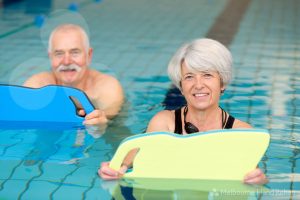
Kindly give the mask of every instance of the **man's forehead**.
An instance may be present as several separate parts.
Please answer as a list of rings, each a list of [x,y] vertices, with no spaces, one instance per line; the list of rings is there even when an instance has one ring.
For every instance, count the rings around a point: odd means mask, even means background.
[[[63,34],[57,33],[59,34],[55,34],[51,41],[53,49],[60,48],[82,48],[83,44],[84,46],[84,41],[82,37],[79,36],[81,35],[75,35],[67,34],[61,33]]]
[[[62,39],[66,40],[67,39],[83,40],[83,35],[81,31],[74,29],[64,29],[62,30],[57,30],[57,31],[53,33],[52,42],[55,41]]]
[[[55,43],[56,42],[52,43],[52,51],[64,51],[68,50],[66,51],[79,50],[84,49],[84,46],[82,44],[68,43],[70,44],[63,43],[59,43],[61,42]]]
[[[55,31],[54,34],[54,35],[59,34],[77,34],[81,35],[82,33],[79,29],[71,28],[66,28],[64,29],[60,29]]]
[[[53,52],[67,51],[65,50],[70,51],[81,51],[81,49],[79,48],[77,48],[65,49],[53,48]]]

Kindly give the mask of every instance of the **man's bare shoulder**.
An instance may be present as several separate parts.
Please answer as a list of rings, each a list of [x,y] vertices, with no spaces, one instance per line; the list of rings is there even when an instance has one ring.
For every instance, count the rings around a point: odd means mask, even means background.
[[[27,87],[30,87],[37,88],[52,84],[55,84],[55,80],[52,73],[50,72],[43,72],[36,74],[27,79],[23,85]]]
[[[108,97],[110,96],[113,98],[117,94],[118,97],[121,94],[123,94],[123,89],[121,84],[118,79],[110,75],[96,71],[97,70],[91,70],[91,77],[92,77],[90,82],[91,86],[90,88],[93,88],[93,90],[96,90],[99,95],[103,95],[104,92]]]
[[[111,75],[100,72],[95,70],[91,70],[91,73],[93,78],[93,82],[96,83],[102,84],[115,85],[120,85],[120,81],[119,83],[118,79]]]
[[[99,72],[95,70],[91,70],[90,73],[90,77],[89,86],[86,92],[90,98],[96,100],[97,104],[97,107],[105,111],[106,115],[110,117],[110,116],[114,116],[119,112],[124,101],[124,92],[122,87],[119,81],[114,77],[110,75]]]

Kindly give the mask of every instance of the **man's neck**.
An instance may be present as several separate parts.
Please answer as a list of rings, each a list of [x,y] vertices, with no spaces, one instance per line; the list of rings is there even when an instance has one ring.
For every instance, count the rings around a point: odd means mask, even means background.
[[[63,82],[59,80],[54,76],[56,75],[53,75],[55,80],[55,82],[58,86],[59,85],[65,86],[72,87],[79,89],[83,91],[86,91],[88,88],[88,83],[89,71],[87,71],[82,78],[78,81],[71,83],[69,83]]]

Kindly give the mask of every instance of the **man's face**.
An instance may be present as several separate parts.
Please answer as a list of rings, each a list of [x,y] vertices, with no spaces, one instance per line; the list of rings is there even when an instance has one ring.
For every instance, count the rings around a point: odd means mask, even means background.
[[[84,43],[84,39],[82,33],[77,30],[61,30],[54,33],[52,40],[52,48],[50,53],[49,51],[49,56],[51,60],[52,69],[56,77],[61,84],[65,85],[69,85],[71,86],[79,83],[87,72],[87,68],[91,60],[92,52],[91,48],[87,51]]]

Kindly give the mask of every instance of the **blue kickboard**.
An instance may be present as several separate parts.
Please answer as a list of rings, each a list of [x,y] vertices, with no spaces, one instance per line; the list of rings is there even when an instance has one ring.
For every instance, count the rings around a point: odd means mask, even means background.
[[[0,85],[0,122],[37,122],[72,123],[82,123],[85,117],[78,116],[76,107],[72,99],[76,99],[81,105],[87,114],[93,111],[94,107],[84,92],[78,89],[70,87],[51,85],[40,88],[30,88],[21,86],[7,85]]]

